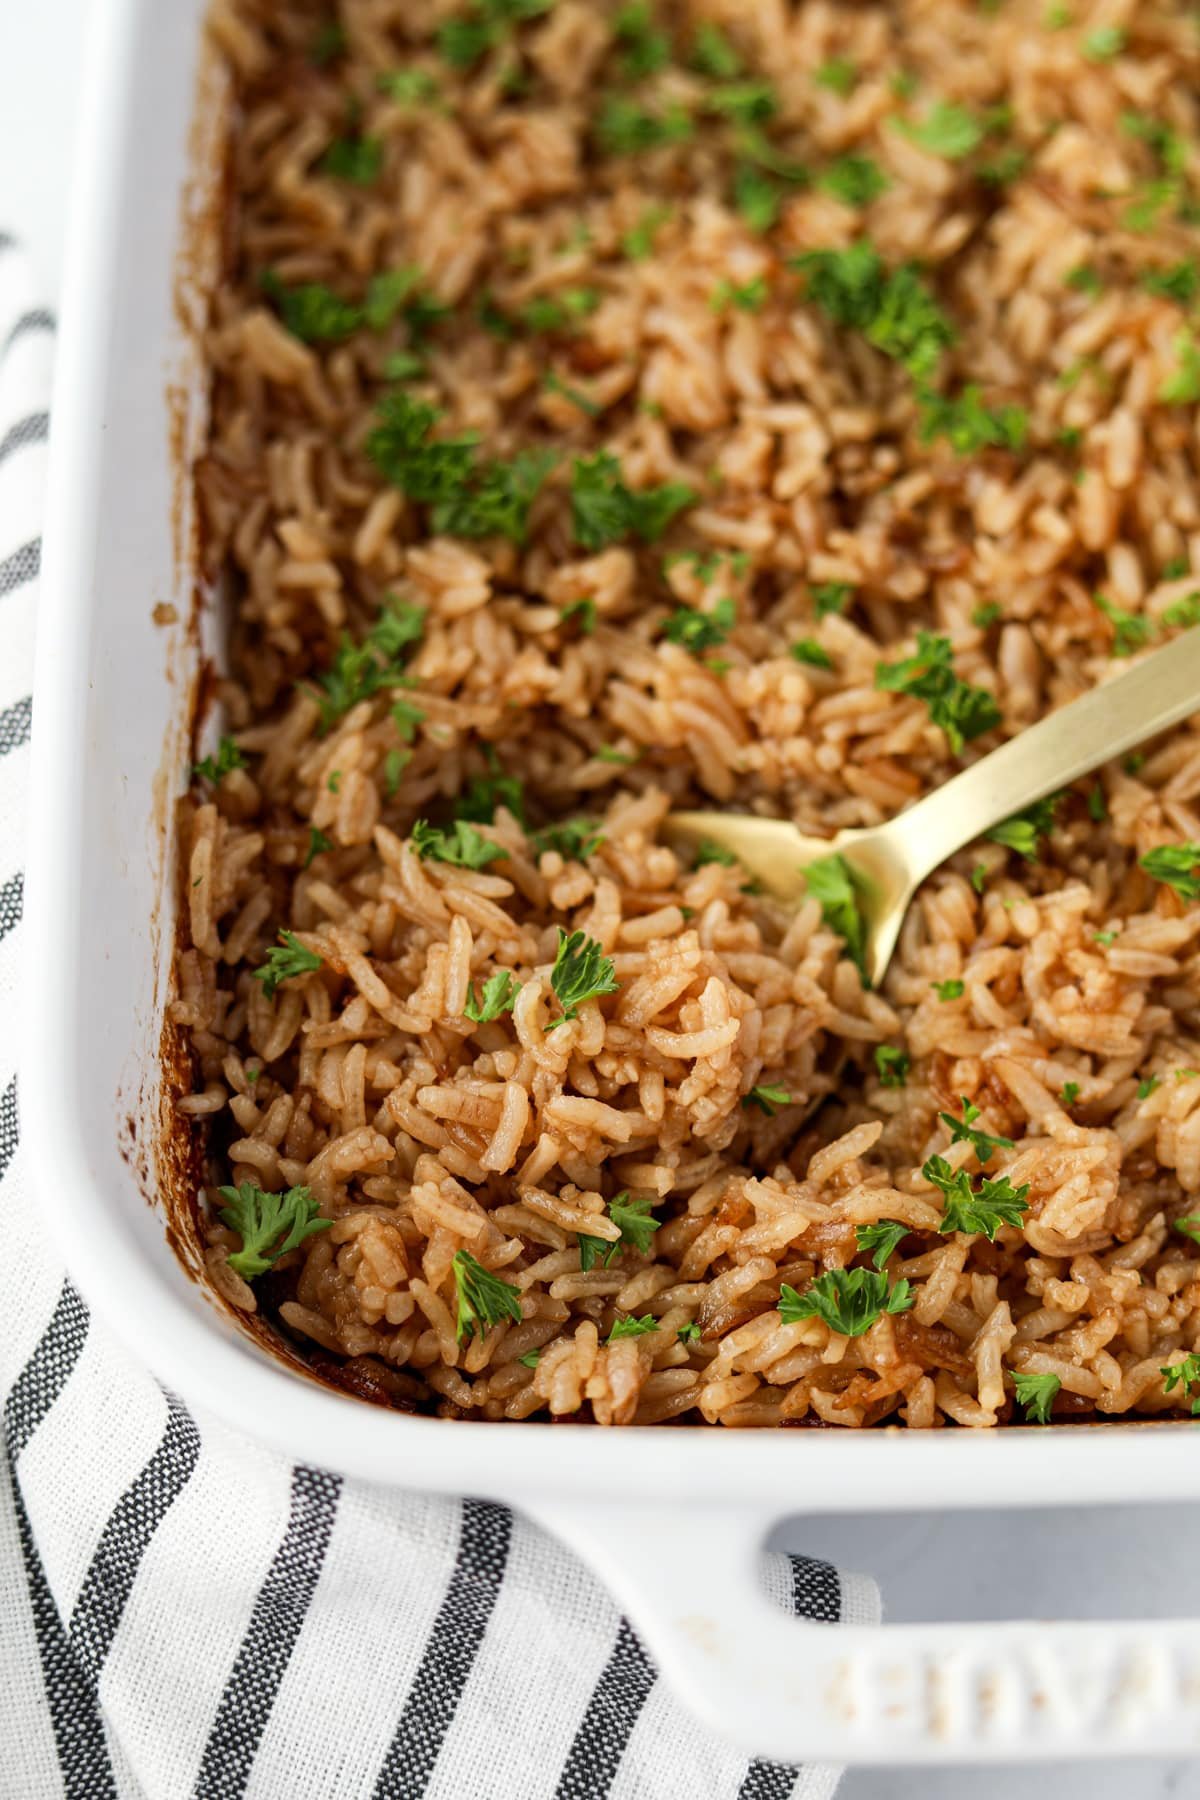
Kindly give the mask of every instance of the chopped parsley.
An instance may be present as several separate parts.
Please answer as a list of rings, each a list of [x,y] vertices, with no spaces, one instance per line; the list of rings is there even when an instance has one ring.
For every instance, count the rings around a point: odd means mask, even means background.
[[[1189,628],[1200,622],[1200,592],[1194,592],[1173,602],[1165,608],[1162,617],[1164,624],[1171,628]]]
[[[1105,25],[1096,28],[1085,37],[1081,45],[1082,53],[1087,60],[1099,63],[1111,61],[1121,52],[1125,45],[1126,35],[1123,29],[1115,25]]]
[[[1011,849],[1029,861],[1037,861],[1039,842],[1053,830],[1056,810],[1062,798],[1061,792],[1037,801],[1023,811],[1001,822],[984,833],[985,838]]]
[[[517,1359],[518,1363],[527,1368],[532,1370],[537,1368],[540,1358],[541,1353],[539,1349],[535,1349],[525,1353]]]
[[[861,1252],[873,1251],[872,1261],[876,1270],[883,1270],[888,1260],[903,1239],[910,1233],[911,1226],[887,1219],[867,1224],[856,1225],[855,1232],[857,1248]]]
[[[383,690],[404,684],[408,680],[405,670],[406,653],[421,638],[424,626],[424,610],[389,595],[382,612],[361,643],[357,643],[346,633],[342,634],[329,669],[318,678],[321,732],[328,731],[336,720],[360,702]]]
[[[701,1329],[698,1323],[693,1320],[686,1323],[678,1328],[677,1337],[678,1341],[686,1345],[697,1344],[701,1338]]]
[[[270,947],[264,964],[253,972],[254,978],[260,982],[266,999],[271,1000],[281,983],[296,977],[311,973],[322,967],[322,958],[305,947],[291,931],[282,928],[279,933],[280,944]]]
[[[703,100],[706,110],[728,118],[736,124],[747,129],[763,125],[774,116],[778,104],[774,92],[769,83],[761,80],[741,80],[722,84],[711,89]]]
[[[1078,1099],[1080,1091],[1080,1083],[1069,1081],[1064,1083],[1061,1093],[1061,1101],[1064,1107],[1069,1108],[1073,1107]]]
[[[601,944],[578,929],[569,933],[559,927],[557,952],[550,979],[551,987],[562,1007],[562,1016],[545,1028],[549,1031],[576,1017],[579,1007],[589,1001],[620,990],[613,963],[603,952]]]
[[[1200,401],[1200,345],[1189,331],[1183,331],[1175,337],[1173,346],[1178,362],[1176,370],[1163,382],[1158,391],[1158,399],[1165,404],[1190,404]]]
[[[476,1023],[488,1023],[512,1011],[520,986],[509,969],[501,969],[494,972],[485,982],[481,1000],[477,1000],[473,981],[470,985],[464,1007],[464,1016]]]
[[[525,820],[523,783],[518,777],[504,773],[491,745],[485,745],[490,771],[487,775],[475,775],[470,778],[466,789],[454,803],[455,818],[478,823],[492,823],[498,805],[503,805],[521,824]]]
[[[1153,879],[1171,887],[1182,899],[1190,901],[1200,898],[1200,844],[1185,842],[1161,845],[1148,852],[1139,859],[1139,867]]]
[[[659,1321],[651,1315],[645,1315],[639,1318],[627,1317],[617,1319],[612,1326],[605,1343],[611,1344],[626,1338],[639,1338],[655,1331],[659,1328]]]
[[[653,205],[644,209],[636,225],[622,236],[621,243],[623,252],[631,261],[644,260],[653,253],[658,230],[670,218],[670,208],[660,205]]]
[[[1052,1373],[1042,1374],[1026,1374],[1013,1371],[1012,1375],[1017,1402],[1024,1408],[1026,1422],[1049,1423],[1052,1404],[1061,1388],[1061,1379]]]
[[[390,798],[397,792],[403,771],[411,757],[411,751],[393,748],[386,753],[384,760],[384,779],[385,791]]]
[[[913,264],[903,264],[890,272],[869,240],[862,240],[844,249],[808,251],[793,259],[793,266],[805,277],[807,297],[837,325],[860,330],[874,347],[900,363],[918,381],[928,380],[935,372],[943,349],[954,340],[954,330]]]
[[[284,326],[291,334],[306,343],[339,342],[349,337],[363,324],[363,307],[343,299],[325,284],[313,282],[291,287],[286,287],[272,271],[267,270],[261,278],[261,286],[273,303]]]
[[[768,173],[748,163],[742,163],[735,171],[733,179],[733,198],[735,207],[749,229],[759,235],[769,232],[778,220],[781,204],[781,191],[778,181]]]
[[[940,1002],[947,1002],[961,998],[965,990],[964,983],[961,979],[954,978],[930,984]]]
[[[308,850],[302,867],[307,870],[317,855],[334,850],[333,841],[320,829],[314,826],[310,828]]]
[[[1164,1392],[1169,1394],[1181,1386],[1185,1396],[1200,1388],[1200,1354],[1189,1353],[1179,1362],[1161,1368]],[[1200,1394],[1192,1400],[1191,1413],[1200,1416]]]
[[[525,539],[530,506],[551,468],[554,454],[546,450],[522,451],[509,462],[476,460],[477,439],[474,433],[435,439],[429,433],[442,415],[435,409],[398,390],[385,396],[378,409],[380,422],[366,440],[366,454],[386,478],[415,501],[430,506],[433,531],[472,538],[501,535],[520,545]]]
[[[971,154],[981,143],[985,134],[985,126],[964,107],[951,102],[939,101],[934,104],[922,121],[899,122],[898,129],[914,143],[931,154],[951,160],[960,160]]]
[[[870,204],[891,185],[874,159],[857,154],[849,153],[834,159],[819,176],[817,185],[847,207],[860,209]]]
[[[318,167],[324,173],[359,186],[370,186],[376,181],[381,170],[383,157],[383,144],[381,139],[368,136],[346,136],[333,141],[319,161]]]
[[[983,1234],[992,1243],[1002,1225],[1019,1226],[1028,1208],[1028,1184],[1013,1188],[1007,1176],[982,1178],[978,1189],[973,1188],[969,1175],[962,1169],[954,1170],[942,1156],[934,1155],[922,1166],[922,1176],[942,1192],[944,1200],[943,1217],[938,1229],[944,1236],[956,1231],[972,1234]]]
[[[575,540],[584,548],[596,552],[626,537],[635,536],[645,542],[656,542],[677,515],[697,498],[693,488],[674,482],[635,492],[622,481],[620,462],[611,452],[600,451],[588,458],[575,458],[570,486]]]
[[[845,942],[847,953],[859,971],[864,987],[869,985],[866,974],[866,923],[861,911],[853,870],[840,854],[834,853],[809,863],[804,871],[809,894],[820,902],[824,922]]]
[[[221,1221],[242,1237],[242,1248],[226,1258],[230,1266],[248,1282],[268,1271],[279,1258],[315,1233],[329,1228],[334,1221],[320,1216],[320,1207],[307,1186],[294,1187],[279,1193],[267,1193],[254,1182],[244,1182],[237,1187],[223,1186],[217,1190],[226,1204],[218,1210]]]
[[[644,0],[633,0],[618,11],[614,20],[614,36],[621,49],[621,66],[625,75],[635,82],[666,68],[671,56],[670,39],[656,27],[652,7]]]
[[[1137,1099],[1142,1102],[1149,1098],[1161,1084],[1159,1076],[1151,1076],[1141,1080],[1138,1085],[1137,1092]]]
[[[964,1096],[960,1096],[963,1112],[961,1120],[946,1111],[938,1115],[950,1132],[952,1142],[966,1142],[970,1143],[981,1165],[989,1162],[998,1148],[1014,1148],[1013,1141],[1001,1136],[994,1136],[974,1128],[974,1122],[980,1115],[980,1109],[974,1105]]]
[[[729,80],[741,74],[743,67],[742,59],[724,31],[716,24],[705,21],[697,26],[692,46],[691,63],[696,70],[714,80]]]
[[[840,615],[844,613],[848,603],[857,590],[850,582],[834,581],[811,585],[810,591],[814,604],[817,618],[820,619],[831,614]]]
[[[382,73],[377,77],[376,85],[379,91],[398,104],[409,106],[418,106],[434,102],[438,97],[439,91],[437,82],[429,72],[421,68],[413,67]]]
[[[735,867],[738,862],[737,856],[730,850],[710,839],[702,839],[697,844],[694,856],[694,867],[699,868],[708,864],[716,864],[727,867]]]
[[[704,612],[688,607],[680,607],[667,618],[663,625],[663,637],[694,655],[724,643],[736,624],[736,604],[731,598],[725,597],[717,601],[710,611]]]
[[[1087,807],[1090,819],[1097,823],[1102,822],[1107,816],[1107,806],[1103,787],[1098,781],[1089,791],[1087,798]]]
[[[986,733],[1000,722],[1000,711],[992,693],[962,681],[954,673],[950,638],[919,629],[916,654],[892,663],[876,663],[875,685],[878,690],[906,693],[927,703],[931,721],[945,732],[952,752],[961,752],[964,742]]]
[[[979,387],[969,383],[953,398],[927,390],[919,396],[919,434],[922,441],[928,443],[939,437],[946,438],[957,454],[970,455],[990,446],[1018,452],[1025,444],[1028,428],[1028,414],[1024,408],[1013,405],[992,408],[984,405]]]
[[[1065,285],[1073,291],[1085,294],[1090,297],[1094,298],[1104,291],[1104,282],[1100,274],[1092,265],[1084,263],[1074,266],[1065,276]]]
[[[792,1097],[785,1088],[777,1084],[757,1084],[751,1088],[742,1100],[743,1107],[754,1105],[769,1117],[774,1117],[778,1109],[792,1103]]]
[[[846,1337],[860,1337],[885,1314],[895,1314],[908,1310],[914,1301],[908,1280],[901,1280],[890,1287],[885,1273],[856,1267],[848,1270],[828,1270],[816,1279],[802,1295],[786,1283],[781,1286],[778,1311],[784,1324],[814,1317],[819,1318],[834,1332]]]
[[[598,148],[605,154],[616,156],[633,156],[687,141],[695,132],[694,121],[682,106],[672,103],[657,112],[623,97],[611,94],[602,104],[593,124],[593,130]]]
[[[336,61],[344,54],[347,42],[345,30],[338,21],[330,21],[319,27],[314,36],[309,51],[309,59],[317,68],[324,68]]]
[[[888,1045],[877,1045],[874,1050],[873,1055],[876,1071],[882,1086],[886,1088],[900,1088],[905,1086],[910,1067],[910,1058],[907,1053],[897,1047]]]
[[[1195,1242],[1200,1243],[1200,1215],[1193,1214],[1175,1219],[1171,1228],[1189,1237]]]
[[[602,408],[580,389],[564,382],[552,369],[544,375],[542,384],[545,391],[559,395],[589,417],[597,417]]]
[[[494,861],[507,858],[509,853],[504,847],[483,836],[472,823],[458,818],[448,830],[437,828],[424,819],[418,819],[413,825],[411,839],[412,846],[423,860],[433,859],[454,866],[480,871]]]
[[[597,621],[597,611],[595,599],[589,597],[585,597],[561,607],[559,615],[563,624],[576,622],[581,635],[590,636],[595,632]]]
[[[844,98],[852,92],[858,80],[858,70],[854,62],[844,56],[835,56],[826,60],[813,74],[814,83]]]
[[[456,68],[469,68],[484,55],[504,45],[520,23],[537,18],[551,10],[554,0],[474,0],[461,14],[445,21],[437,33],[438,51],[446,61]]]
[[[1133,655],[1147,643],[1154,633],[1153,623],[1150,619],[1123,609],[1101,594],[1096,594],[1094,603],[1112,625],[1114,634],[1111,654],[1118,659]]]
[[[750,312],[761,310],[770,295],[765,276],[759,275],[740,285],[727,278],[720,281],[710,296],[710,307],[719,312],[731,307]]]
[[[499,1324],[506,1318],[517,1324],[521,1323],[522,1315],[519,1289],[487,1269],[467,1251],[461,1250],[454,1255],[452,1265],[457,1293],[456,1335],[458,1340],[478,1334],[481,1338],[487,1330]]]
[[[552,823],[535,832],[530,840],[539,856],[549,850],[557,851],[565,860],[586,861],[604,841],[604,834],[597,827],[595,822],[585,816]]]
[[[608,1206],[609,1218],[621,1229],[618,1240],[608,1240],[581,1233],[578,1237],[581,1270],[588,1271],[597,1263],[608,1268],[627,1245],[644,1254],[650,1254],[654,1236],[661,1222],[652,1215],[653,1199],[647,1198],[630,1200],[627,1190],[613,1197]]]
[[[227,774],[246,766],[246,757],[231,736],[222,735],[219,741],[216,757],[208,756],[194,765],[194,774],[203,778],[213,784],[218,784]]]
[[[1002,608],[997,602],[987,602],[976,607],[971,614],[971,623],[980,629],[988,629],[1002,617]]]
[[[597,289],[578,287],[561,289],[557,294],[537,296],[522,307],[518,315],[520,322],[529,330],[536,333],[560,333],[571,329],[591,314],[599,304],[601,297]]]
[[[796,661],[806,665],[826,670],[833,669],[832,658],[816,639],[810,637],[799,640],[789,646],[789,654]]]
[[[1200,266],[1194,258],[1188,258],[1164,268],[1143,270],[1139,278],[1139,285],[1147,292],[1157,297],[1166,299],[1184,307],[1190,306],[1200,292]]]

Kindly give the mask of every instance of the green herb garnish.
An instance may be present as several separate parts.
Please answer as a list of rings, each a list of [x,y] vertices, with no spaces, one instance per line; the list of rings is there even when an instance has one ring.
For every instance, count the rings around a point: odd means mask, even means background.
[[[485,982],[481,1000],[477,1000],[473,981],[470,985],[464,1007],[464,1016],[476,1023],[488,1023],[513,1010],[520,986],[509,969],[502,969],[494,972]]]
[[[860,907],[854,871],[840,854],[834,853],[809,863],[804,871],[809,894],[820,902],[824,922],[845,942],[847,953],[858,969],[864,986],[869,986],[866,974],[866,925]]]
[[[961,681],[954,673],[950,638],[920,629],[915,655],[890,663],[878,662],[875,671],[875,685],[878,690],[906,693],[927,703],[931,721],[945,731],[952,753],[961,752],[964,742],[986,733],[1000,722],[1000,711],[992,693]]]
[[[1023,811],[1001,822],[984,833],[985,837],[1014,851],[1029,861],[1037,861],[1039,842],[1053,830],[1056,810],[1063,796],[1060,792],[1037,801]]]
[[[907,1053],[897,1047],[888,1045],[879,1045],[874,1048],[873,1057],[877,1074],[883,1087],[888,1088],[900,1088],[905,1086],[910,1067],[910,1058]]]
[[[898,122],[898,129],[913,142],[931,154],[951,160],[962,160],[977,148],[985,135],[985,126],[962,106],[950,102],[940,101],[934,104],[923,120]]]
[[[229,773],[246,766],[246,757],[231,736],[222,735],[219,741],[216,757],[208,756],[194,765],[194,774],[216,785]]]
[[[271,1000],[280,984],[290,979],[313,972],[322,967],[322,958],[306,948],[292,932],[282,928],[279,933],[280,944],[270,947],[264,964],[253,972],[254,978],[260,982],[266,999]]]
[[[608,451],[601,451],[588,458],[575,458],[571,483],[572,516],[575,539],[584,548],[595,552],[631,535],[645,542],[657,541],[677,514],[693,503],[696,491],[677,482],[635,492],[623,483],[619,460]]]
[[[551,987],[562,1007],[562,1016],[545,1027],[549,1031],[576,1017],[579,1007],[589,1001],[620,990],[613,963],[604,953],[601,944],[578,929],[568,934],[560,926],[556,956],[550,979]]]
[[[901,1280],[890,1287],[885,1273],[856,1267],[848,1270],[829,1270],[816,1278],[802,1296],[786,1283],[781,1286],[778,1311],[784,1324],[812,1317],[819,1318],[834,1332],[846,1337],[860,1337],[885,1314],[896,1314],[908,1310],[914,1301],[908,1280]]]
[[[321,830],[314,826],[310,828],[308,850],[302,867],[307,870],[317,855],[334,850],[333,841]]]
[[[1014,1148],[1013,1141],[1001,1136],[994,1136],[974,1128],[974,1122],[980,1115],[980,1109],[971,1103],[966,1096],[960,1096],[963,1112],[961,1120],[946,1112],[940,1112],[939,1117],[950,1131],[952,1142],[966,1142],[970,1143],[981,1165],[989,1162],[998,1148]]]
[[[769,1117],[774,1117],[778,1109],[792,1103],[792,1097],[785,1088],[778,1084],[757,1084],[751,1088],[742,1100],[743,1107],[754,1105]]]
[[[876,1270],[882,1271],[899,1244],[911,1232],[911,1226],[887,1219],[868,1224],[860,1224],[855,1227],[856,1244],[860,1252],[873,1251],[872,1261]]]
[[[449,829],[443,830],[432,825],[425,819],[418,819],[413,825],[411,836],[412,847],[423,860],[433,859],[454,866],[480,871],[493,862],[507,858],[509,853],[504,847],[483,836],[473,824],[458,818]]]
[[[1182,899],[1190,901],[1200,898],[1200,844],[1185,841],[1180,843],[1160,845],[1139,858],[1139,867],[1153,879],[1171,887]]]
[[[320,1216],[319,1204],[306,1186],[294,1187],[280,1193],[268,1193],[253,1182],[244,1182],[237,1187],[223,1186],[217,1190],[226,1204],[218,1210],[221,1221],[241,1236],[243,1248],[227,1257],[228,1264],[248,1282],[268,1271],[277,1260],[315,1233],[329,1228],[334,1221]]]
[[[1025,1374],[1012,1371],[1012,1375],[1017,1402],[1024,1408],[1026,1422],[1049,1423],[1052,1404],[1061,1387],[1060,1378],[1053,1374]]]
[[[688,607],[680,607],[665,620],[662,628],[664,638],[695,655],[724,643],[736,625],[736,605],[732,599],[726,597],[717,601],[710,611],[704,612]]]
[[[942,1192],[945,1204],[939,1232],[946,1235],[956,1231],[972,1234],[983,1234],[992,1243],[1002,1225],[1019,1226],[1028,1208],[1028,1184],[1013,1188],[1007,1176],[982,1179],[978,1189],[974,1189],[966,1170],[954,1170],[944,1157],[935,1155],[927,1160],[921,1171],[923,1177]]]
[[[506,1318],[517,1324],[521,1323],[522,1315],[519,1289],[487,1269],[470,1253],[460,1249],[454,1256],[452,1264],[458,1299],[456,1327],[456,1338],[461,1342],[464,1336],[483,1336],[487,1330],[499,1324]]]
[[[597,1263],[608,1268],[627,1245],[644,1254],[650,1254],[654,1236],[662,1222],[652,1215],[653,1201],[648,1198],[630,1200],[627,1190],[611,1199],[608,1208],[609,1218],[621,1229],[618,1240],[608,1240],[582,1233],[578,1235],[581,1271],[587,1272]]]

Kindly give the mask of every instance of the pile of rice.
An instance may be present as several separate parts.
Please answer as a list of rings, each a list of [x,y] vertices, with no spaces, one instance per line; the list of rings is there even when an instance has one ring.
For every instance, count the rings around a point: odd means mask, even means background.
[[[882,991],[869,992],[814,898],[790,913],[756,893],[739,868],[677,856],[660,838],[672,805],[715,805],[788,817],[818,834],[884,820],[1000,741],[1127,666],[1113,655],[1169,636],[1200,578],[1200,456],[1185,303],[1153,277],[1196,251],[1200,34],[1184,6],[1114,0],[846,4],[693,0],[644,14],[590,0],[341,0],[336,13],[295,0],[217,0],[211,30],[237,81],[228,275],[211,318],[212,433],[198,479],[211,577],[231,589],[235,613],[221,706],[244,765],[193,786],[185,817],[185,925],[175,1012],[195,1046],[196,1092],[180,1103],[207,1137],[207,1266],[229,1302],[266,1313],[327,1377],[375,1401],[452,1416],[848,1426],[1019,1423],[1013,1374],[1056,1376],[1055,1419],[1189,1412],[1194,1390],[1162,1374],[1200,1346],[1200,1252],[1176,1221],[1200,1210],[1200,908],[1138,867],[1153,846],[1200,838],[1200,732],[1190,724],[1066,793],[1033,861],[990,841],[957,855],[918,894]],[[936,384],[1026,412],[1023,441],[967,451],[921,437],[911,372],[817,306],[790,259],[866,239],[890,269],[914,259],[954,330]],[[524,543],[443,537],[365,453],[381,399],[397,386],[442,410],[435,435],[474,432],[488,457],[553,449]],[[660,539],[581,549],[572,531],[571,463],[605,448],[632,490],[683,482],[696,493]],[[921,1170],[934,1153],[979,1179],[980,1165],[938,1118],[968,1098],[1002,1147],[985,1170],[1029,1189],[1022,1222],[987,1235],[939,1231],[944,1198]],[[803,1295],[825,1272],[872,1265],[855,1228],[885,1219],[910,1227],[885,1265],[913,1302],[850,1338],[819,1317],[781,1318],[781,1283]],[[955,753],[921,698],[875,687],[876,662],[911,655],[919,629],[950,637],[957,676],[994,696],[1002,723]],[[764,228],[736,199],[742,140],[708,109],[693,47],[704,24],[775,104],[755,151],[778,217]],[[228,1265],[242,1239],[218,1218],[217,1186],[249,1182],[270,1193],[304,1185],[329,1221],[252,1284]],[[444,309],[422,331],[404,315],[306,343],[280,319],[279,292],[317,283],[357,305],[374,275],[404,267]],[[320,675],[395,602],[424,609],[408,678],[323,720]],[[476,827],[507,853],[476,870],[417,855],[413,823],[453,819],[456,797],[499,776],[519,781]],[[563,1024],[550,979],[561,928],[598,941],[620,984]],[[458,1334],[455,1258],[463,1250],[518,1290],[520,1318]],[[697,127],[634,155],[599,150],[593,121],[611,98]],[[578,1235],[616,1239],[608,1204],[624,1192],[648,1202],[657,1230],[583,1269]],[[681,606],[709,613],[729,599],[736,619],[718,653],[695,654],[662,630]],[[282,928],[322,961],[268,996],[256,975]],[[845,156],[869,157],[886,184],[861,207],[838,199],[821,173]],[[533,841],[546,823],[586,815],[603,840],[581,861]],[[520,984],[514,1010],[474,1024],[463,1008],[498,969]],[[539,301],[584,288],[591,298],[566,325],[526,329]],[[438,51],[447,20],[492,34],[462,68]],[[370,144],[364,180],[322,166],[331,143]],[[963,114],[986,122],[964,153],[927,147]],[[636,48],[651,25],[670,41],[666,65],[642,69]],[[747,1100],[757,1086],[787,1095],[772,1111]]]

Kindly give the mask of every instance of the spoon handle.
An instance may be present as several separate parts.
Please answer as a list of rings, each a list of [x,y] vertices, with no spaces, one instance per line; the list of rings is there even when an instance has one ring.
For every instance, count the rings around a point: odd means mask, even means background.
[[[1087,694],[1040,720],[958,775],[892,822],[902,837],[910,872],[918,881],[987,829],[1200,710],[1200,630],[1198,626],[1142,659]]]

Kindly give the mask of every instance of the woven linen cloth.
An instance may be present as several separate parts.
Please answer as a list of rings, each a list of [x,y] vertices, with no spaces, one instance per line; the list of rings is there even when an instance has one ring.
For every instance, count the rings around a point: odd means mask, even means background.
[[[43,1238],[19,1132],[17,1062],[23,817],[32,717],[31,677],[54,320],[29,291],[27,268],[13,239],[0,232],[0,1214],[4,1247],[0,1272],[0,1798],[18,1800],[440,1800],[827,1800],[840,1772],[825,1765],[794,1769],[744,1756],[681,1710],[607,1593],[572,1554],[527,1521],[496,1504],[388,1491],[280,1459],[209,1418],[196,1418],[95,1323]],[[807,1558],[766,1557],[765,1576],[777,1601],[812,1619],[873,1622],[879,1614],[875,1584]]]

